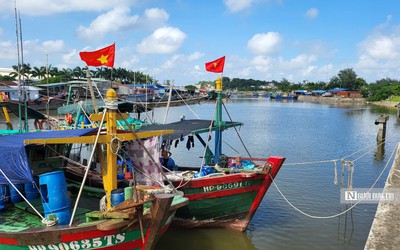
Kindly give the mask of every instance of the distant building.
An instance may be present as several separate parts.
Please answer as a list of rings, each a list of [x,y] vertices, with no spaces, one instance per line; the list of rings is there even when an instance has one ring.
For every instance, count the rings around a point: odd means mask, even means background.
[[[0,68],[0,75],[4,76],[8,76],[10,73],[14,72],[14,70],[10,68]]]

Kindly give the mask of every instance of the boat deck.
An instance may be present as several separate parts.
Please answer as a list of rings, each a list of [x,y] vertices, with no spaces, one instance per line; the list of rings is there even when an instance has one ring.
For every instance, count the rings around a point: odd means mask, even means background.
[[[14,204],[7,204],[6,209],[0,213],[0,232],[4,232],[13,233],[24,231],[29,229],[30,231],[35,230],[39,230],[44,229],[49,227],[42,223],[42,219],[35,212],[25,201]],[[75,214],[74,224],[84,223],[86,220],[85,214],[93,210],[89,208],[99,204],[97,199],[97,203],[94,199],[89,200],[84,198],[80,203]],[[30,202],[41,215],[44,216],[43,208],[40,199],[35,199]]]

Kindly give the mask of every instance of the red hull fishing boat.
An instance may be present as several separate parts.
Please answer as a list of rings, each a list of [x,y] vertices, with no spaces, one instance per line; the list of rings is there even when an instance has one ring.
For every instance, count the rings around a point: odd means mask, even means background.
[[[185,197],[190,201],[188,205],[179,209],[176,214],[173,224],[186,227],[223,227],[241,231],[245,231],[269,188],[286,158],[279,156],[272,156],[265,158],[244,157],[228,157],[222,154],[222,133],[225,129],[240,127],[242,123],[230,121],[222,121],[222,83],[217,90],[217,105],[216,116],[214,120],[182,120],[174,123],[158,125],[147,125],[140,128],[141,132],[164,129],[174,131],[174,133],[163,135],[164,148],[170,148],[174,141],[181,141],[187,138],[187,146],[192,144],[195,136],[205,148],[202,163],[197,166],[176,166],[171,158],[167,159],[161,159],[165,168],[170,170],[165,174],[175,188],[183,192]],[[80,181],[83,177],[83,171],[78,171],[68,167],[67,171],[69,178]],[[92,178],[86,184],[95,187],[100,187],[103,183],[96,173],[91,173]],[[201,134],[209,135],[214,132],[215,151],[211,151],[208,145],[208,140],[202,138]],[[134,160],[135,156],[128,153],[128,158],[133,159],[133,167],[138,167]],[[119,183],[124,186],[124,180]]]
[[[124,142],[151,137],[173,132],[171,131],[157,131],[139,132],[133,135],[125,131],[121,134],[116,130],[117,106],[115,102],[116,94],[114,90],[108,90],[105,110],[100,118],[100,129],[106,121],[106,131],[99,129],[89,129],[28,133],[2,137],[0,144],[0,195],[0,249],[11,250],[27,249],[31,250],[58,249],[152,249],[161,235],[168,229],[177,209],[188,204],[188,199],[160,187],[146,187],[133,185],[122,191],[117,189],[117,171],[116,167],[117,155],[113,150],[116,142],[115,137]],[[99,142],[106,145],[106,164],[102,165],[102,176],[106,202],[84,195],[82,184],[80,191],[74,194],[68,188],[65,178],[64,172],[57,167],[62,166],[65,159],[59,152],[65,152],[69,145],[78,143],[98,145]],[[93,156],[96,149],[102,149],[93,145]],[[89,170],[92,158],[85,169]],[[85,183],[86,174],[81,182]],[[35,180],[34,176],[39,176],[39,180]]]
[[[183,171],[172,171],[167,175],[177,189],[183,192],[185,197],[189,199],[189,205],[178,210],[173,224],[188,227],[223,227],[241,231],[245,230],[260,204],[270,185],[280,169],[286,158],[278,156],[272,156],[268,158],[238,157],[228,157],[222,154],[222,133],[225,129],[234,128],[242,123],[230,121],[222,121],[222,86],[221,79],[217,78],[217,107],[215,120],[183,120],[179,122],[163,125],[152,125],[142,127],[143,131],[162,128],[167,129],[173,129],[175,133],[163,136],[165,143],[171,145],[173,140],[181,140],[183,136],[188,136],[188,144],[193,142],[194,136],[198,138],[205,148],[204,161],[200,168],[187,167],[164,164],[168,168]],[[216,132],[214,136],[215,148],[214,153],[209,149],[208,144],[200,135],[206,133],[209,137],[212,130]],[[194,174],[190,174],[194,171],[198,172]]]

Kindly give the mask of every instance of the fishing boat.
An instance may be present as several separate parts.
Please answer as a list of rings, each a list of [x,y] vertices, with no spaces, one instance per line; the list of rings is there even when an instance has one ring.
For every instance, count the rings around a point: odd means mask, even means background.
[[[283,100],[297,100],[298,98],[298,96],[290,93],[273,93],[269,95],[270,99]]]
[[[236,127],[243,123],[222,120],[222,111],[223,103],[221,78],[217,78],[216,84],[217,100],[215,120],[185,120],[164,126],[165,130],[174,128],[176,133],[162,136],[166,143],[171,145],[173,141],[180,140],[186,134],[188,138],[186,146],[193,146],[195,136],[205,148],[202,165],[195,168],[186,166],[175,167],[178,171],[171,171],[168,176],[175,186],[184,193],[185,197],[189,198],[189,205],[178,210],[174,221],[175,225],[186,227],[221,227],[241,231],[246,230],[269,187],[284,162],[285,158],[280,156],[271,156],[267,158],[260,158],[248,157],[234,156],[228,157],[222,153],[222,132],[229,128],[234,128],[237,132]],[[208,145],[208,139],[212,131],[214,131],[215,152],[211,151]],[[145,129],[153,129],[159,125],[142,127]],[[207,138],[203,139],[200,134],[206,134]]]
[[[19,103],[23,103],[32,108],[39,111],[44,111],[47,109],[55,109],[60,106],[66,103],[66,95],[60,92],[54,92],[52,87],[50,94],[46,96],[46,89],[41,87],[33,86],[24,86],[22,91],[25,94],[20,97],[21,90],[16,86],[9,86],[0,88],[0,91],[5,95],[4,101],[17,104]]]
[[[0,144],[0,222],[0,249],[142,249],[152,249],[161,235],[167,230],[178,208],[187,205],[188,200],[170,189],[154,186],[136,185],[136,183],[121,192],[117,187],[117,156],[115,149],[121,142],[149,138],[173,132],[165,130],[130,133],[126,131],[117,131],[116,126],[117,114],[116,93],[112,89],[107,92],[106,106],[102,114],[92,115],[91,120],[100,122],[100,128],[106,123],[106,130],[94,128],[44,132],[27,133],[2,137]],[[69,159],[64,156],[70,145],[78,143],[93,145],[92,156],[85,169],[89,170],[95,151],[100,150],[105,157],[101,162],[103,185],[106,196],[99,201],[84,195],[82,184],[77,193],[73,193],[68,187],[62,166],[64,161]],[[105,147],[99,147],[100,144],[105,144]]]
[[[284,162],[285,158],[280,156],[271,156],[267,158],[244,157],[234,156],[229,157],[222,154],[222,131],[229,129],[235,129],[243,123],[231,121],[222,121],[222,95],[219,87],[218,91],[216,115],[214,120],[182,120],[174,123],[142,126],[139,131],[143,132],[162,129],[174,130],[173,134],[163,135],[163,142],[166,148],[170,149],[175,145],[186,139],[186,147],[190,148],[194,143],[196,137],[204,147],[204,155],[200,156],[205,161],[199,166],[184,166],[180,164],[176,165],[170,158],[160,160],[168,171],[166,175],[176,188],[184,193],[189,200],[189,205],[181,208],[177,211],[173,225],[188,227],[220,227],[243,231],[247,228],[269,187]],[[208,140],[200,136],[205,134],[209,137],[211,132],[214,132],[215,149],[213,153],[208,144]],[[87,185],[100,185],[101,178],[93,178]],[[74,178],[82,179],[82,173],[69,171]],[[193,155],[193,162],[200,158]]]

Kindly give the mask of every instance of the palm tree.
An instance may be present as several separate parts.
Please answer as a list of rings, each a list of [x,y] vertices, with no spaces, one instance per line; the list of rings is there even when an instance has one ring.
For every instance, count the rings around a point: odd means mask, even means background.
[[[72,70],[69,68],[65,69],[67,68],[63,68],[62,70],[58,72],[58,75],[65,79],[67,81],[68,81],[72,78],[73,74]]]
[[[84,77],[85,74],[84,73],[83,69],[78,66],[74,68],[72,72],[74,77],[77,77],[78,79],[82,77]]]
[[[34,77],[38,77],[36,78],[41,79],[45,77],[46,73],[46,68],[42,66],[43,67],[39,67],[41,68],[35,66],[32,71],[32,76]]]
[[[48,72],[51,77],[54,77],[59,75],[59,69],[56,67],[52,67],[50,64],[48,67]]]

